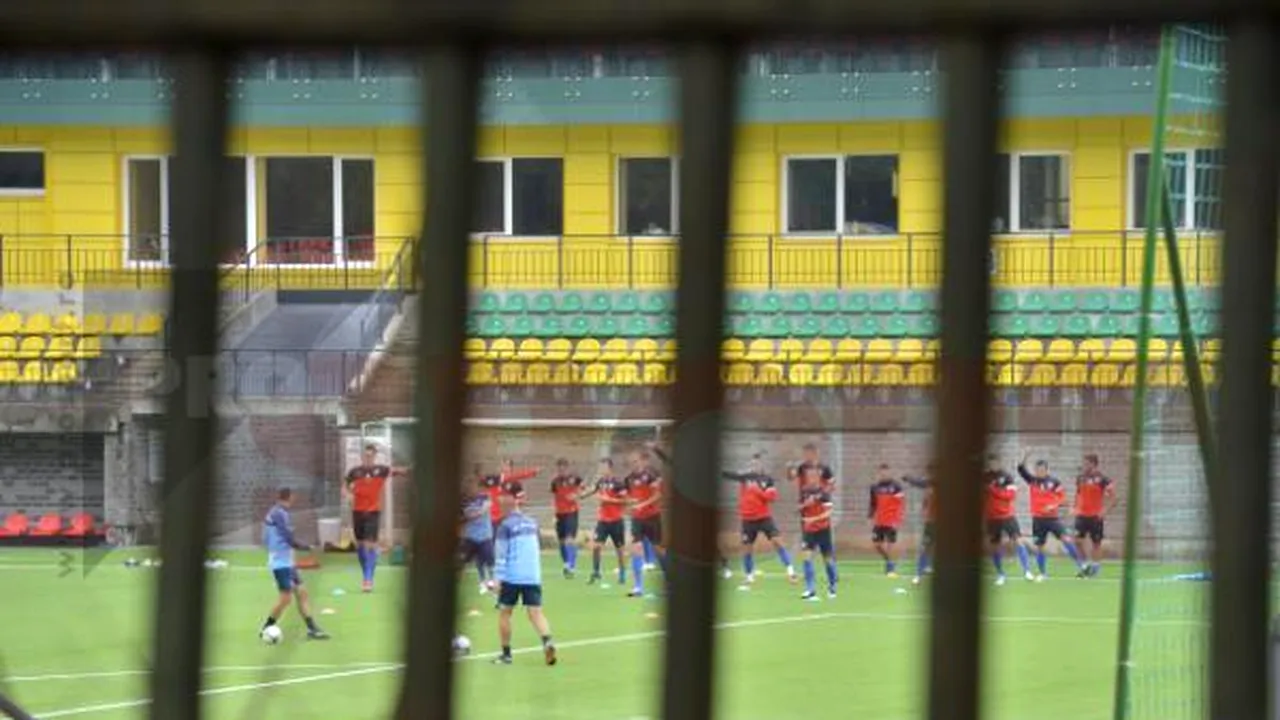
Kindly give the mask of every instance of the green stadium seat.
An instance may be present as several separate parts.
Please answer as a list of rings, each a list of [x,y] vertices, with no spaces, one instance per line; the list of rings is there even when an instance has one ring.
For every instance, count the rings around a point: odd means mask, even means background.
[[[860,338],[873,338],[881,335],[881,330],[879,317],[874,315],[866,315],[855,319],[850,329],[850,336]]]
[[[1044,292],[1038,291],[1030,291],[1022,294],[1019,304],[1018,312],[1029,313],[1043,313],[1048,311],[1049,307],[1049,302],[1048,297]]]
[[[1128,313],[1136,313],[1140,308],[1140,298],[1137,291],[1129,289],[1125,289],[1118,292],[1112,299],[1111,308],[1113,312]]]
[[[902,311],[909,313],[922,313],[931,312],[934,308],[934,298],[931,292],[913,291],[907,294],[902,305]]]
[[[617,314],[632,314],[638,312],[640,305],[639,296],[633,292],[623,292],[615,299],[613,312]]]
[[[870,311],[870,297],[867,293],[859,292],[856,292],[846,295],[844,305],[845,312],[856,313],[864,313]]]
[[[587,337],[591,334],[592,330],[591,324],[587,317],[579,315],[568,320],[566,330],[566,337],[577,339]]]
[[[735,314],[749,315],[753,313],[755,308],[754,298],[751,293],[743,292],[737,292],[731,296],[729,305],[730,311]]]
[[[1071,315],[1067,319],[1062,328],[1062,336],[1070,338],[1084,338],[1090,336],[1092,330],[1092,326],[1088,317],[1083,315]]]
[[[672,296],[665,292],[657,292],[648,294],[642,306],[641,311],[646,314],[653,315],[661,315],[670,313],[671,309],[674,305]]]
[[[1221,310],[1221,298],[1219,293],[1212,289],[1205,289],[1201,291],[1202,306],[1206,311],[1217,312]]]
[[[518,316],[512,320],[510,328],[510,336],[523,338],[533,336],[535,332],[535,325],[533,319],[527,316]]]
[[[756,307],[756,312],[764,314],[775,314],[782,311],[783,305],[781,297],[776,293],[767,293],[760,297]]]
[[[787,296],[785,303],[785,311],[790,314],[801,315],[806,314],[812,311],[812,298],[809,293],[801,292],[796,292]]]
[[[565,330],[563,317],[561,316],[552,314],[541,318],[536,330],[535,335],[541,338],[552,338],[563,337]]]
[[[485,292],[480,295],[476,308],[479,313],[486,314],[498,313],[501,308],[501,304],[497,295],[491,292]]]
[[[675,320],[671,315],[667,314],[655,318],[653,322],[653,332],[655,337],[669,338],[675,336]]]
[[[1120,319],[1120,337],[1136,338],[1139,330],[1139,317],[1135,314],[1124,315]]]
[[[871,311],[880,314],[884,314],[895,313],[899,311],[899,294],[894,291],[886,291],[875,294],[871,300]]]
[[[1185,294],[1189,310],[1192,312],[1199,312],[1204,310],[1204,295],[1201,291],[1188,289]]]
[[[1177,320],[1173,315],[1165,314],[1154,319],[1152,327],[1153,336],[1165,338],[1173,338],[1179,335]]]
[[[996,315],[994,326],[996,329],[996,335],[1002,337],[1018,338],[1025,337],[1031,333],[1030,323],[1027,316],[1016,314]]]
[[[760,317],[755,315],[741,317],[736,321],[734,335],[738,337],[748,339],[762,337],[765,335],[765,327]]]
[[[555,297],[549,293],[538,293],[532,300],[529,306],[529,311],[536,314],[547,314],[555,312]]]
[[[925,313],[913,316],[909,322],[908,335],[912,337],[921,338],[936,337],[939,331],[937,316],[932,313]]]
[[[584,302],[580,293],[574,292],[566,292],[560,298],[558,312],[565,315],[575,315],[584,312]]]
[[[473,313],[468,313],[464,325],[465,332],[468,337],[480,336],[481,323],[479,317]]]
[[[1075,292],[1069,291],[1060,291],[1051,294],[1049,298],[1049,311],[1055,313],[1063,314],[1076,312],[1077,308],[1077,296]]]
[[[630,317],[623,325],[622,332],[622,337],[633,338],[642,338],[650,336],[650,323],[648,317],[638,316]]]
[[[906,317],[900,314],[891,315],[883,324],[882,329],[882,336],[890,338],[901,338],[907,336],[909,332],[909,325]]]
[[[1016,311],[1018,306],[1017,294],[1011,291],[1005,290],[1000,290],[995,293],[992,304],[992,311],[998,313],[1011,313]]]
[[[827,292],[820,295],[815,307],[815,312],[826,314],[834,313],[840,311],[840,297],[837,293]]]
[[[494,315],[484,316],[480,323],[480,330],[478,334],[483,337],[501,337],[507,334],[506,322],[499,316]]]
[[[1094,335],[1100,338],[1114,338],[1122,335],[1122,329],[1120,321],[1116,316],[1110,315],[1103,315],[1098,316],[1094,328]]]
[[[528,297],[523,293],[519,292],[507,293],[504,300],[502,312],[509,314],[522,314],[528,311]]]
[[[1176,305],[1172,291],[1159,289],[1155,291],[1153,298],[1153,307],[1156,312],[1165,313],[1171,313],[1175,311]]]
[[[1110,301],[1107,293],[1100,291],[1088,291],[1084,295],[1080,303],[1080,309],[1087,313],[1104,313],[1110,311]]]
[[[830,338],[835,339],[846,338],[851,335],[851,328],[848,319],[842,316],[835,316],[828,319],[824,324],[822,335],[825,338]]]
[[[822,323],[815,315],[807,315],[798,322],[793,324],[793,335],[798,338],[809,339],[815,338],[820,336],[822,332]]]
[[[1060,335],[1062,324],[1061,320],[1055,316],[1046,314],[1035,316],[1029,323],[1030,327],[1029,331],[1029,335],[1033,337],[1056,337]]]
[[[618,320],[615,316],[607,315],[600,318],[597,322],[590,335],[599,338],[611,338],[620,336],[620,325]]]
[[[1205,338],[1217,335],[1218,327],[1217,316],[1206,313],[1200,313],[1192,316],[1192,328],[1197,337],[1201,338]]]
[[[608,293],[594,293],[591,298],[584,311],[593,314],[603,314],[612,312],[612,305],[613,307],[612,296]]]

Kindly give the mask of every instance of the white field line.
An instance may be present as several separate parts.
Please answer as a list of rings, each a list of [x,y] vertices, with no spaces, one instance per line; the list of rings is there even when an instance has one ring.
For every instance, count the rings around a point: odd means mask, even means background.
[[[256,665],[239,665],[217,666],[203,668],[203,672],[213,674],[247,672],[258,672],[270,670],[326,670],[385,665],[387,662],[363,662],[355,663]],[[131,669],[125,670],[101,672],[55,673],[8,677],[0,677],[0,684],[82,680],[87,679],[125,677],[151,674],[151,669]]]

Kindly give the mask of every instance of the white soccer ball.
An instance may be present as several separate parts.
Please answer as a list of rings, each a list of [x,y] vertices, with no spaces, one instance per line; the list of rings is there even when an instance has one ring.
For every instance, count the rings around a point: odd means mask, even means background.
[[[283,638],[283,633],[279,626],[275,625],[264,627],[261,633],[261,639],[267,644],[272,645],[279,644]]]
[[[455,656],[465,656],[469,654],[472,646],[469,638],[464,635],[457,635],[452,642],[452,648]]]

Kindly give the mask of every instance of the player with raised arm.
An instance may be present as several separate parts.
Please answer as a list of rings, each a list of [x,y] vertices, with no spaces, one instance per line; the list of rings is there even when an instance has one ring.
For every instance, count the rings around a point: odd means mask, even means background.
[[[985,510],[987,533],[993,565],[997,574],[996,585],[1004,585],[1007,579],[1003,567],[1003,556],[1005,551],[1011,549],[1016,551],[1025,578],[1030,581],[1035,577],[1030,568],[1029,554],[1016,516],[1016,501],[1018,489],[1016,480],[1003,468],[996,454],[988,454],[987,467],[982,476],[987,494]]]
[[[789,553],[782,539],[772,515],[772,505],[779,495],[775,480],[764,472],[763,457],[758,453],[751,457],[747,471],[741,473],[726,471],[722,472],[723,478],[739,483],[739,512],[741,524],[744,581],[740,589],[749,590],[756,578],[753,549],[758,536],[762,534],[774,547],[790,581],[796,582],[796,573]],[[808,469],[809,474],[821,472],[815,469]]]
[[[627,488],[622,479],[616,476],[613,461],[607,457],[600,460],[598,468],[598,476],[593,488],[583,499],[594,497],[598,502],[598,517],[591,546],[592,556],[592,573],[587,584],[595,584],[601,580],[601,560],[602,548],[606,540],[612,542],[617,558],[618,581],[620,585],[626,583],[626,575],[624,554],[625,540],[625,530],[624,517],[627,500]]]
[[[294,497],[290,488],[281,488],[278,492],[276,502],[264,518],[263,534],[268,556],[268,564],[274,578],[278,592],[277,602],[270,612],[260,632],[276,625],[281,615],[291,602],[296,600],[297,608],[307,628],[308,639],[323,640],[330,638],[313,619],[310,610],[308,593],[298,572],[294,554],[295,550],[310,550],[309,546],[300,543],[295,538],[289,512]]]
[[[1099,573],[1105,531],[1105,517],[1114,507],[1118,500],[1112,480],[1100,471],[1098,454],[1084,454],[1082,468],[1076,482],[1075,509],[1075,527],[1077,539],[1083,550],[1086,562],[1078,577],[1093,577]],[[1084,546],[1085,537],[1090,540],[1090,546]]]
[[[343,484],[343,493],[352,505],[352,527],[357,546],[357,554],[362,573],[362,590],[367,593],[373,590],[374,579],[379,553],[379,535],[383,495],[387,481],[392,477],[405,474],[405,469],[378,463],[378,447],[374,444],[367,444],[363,450],[361,463],[348,471]]]
[[[802,533],[803,570],[806,588],[801,599],[812,601],[817,599],[816,588],[816,575],[813,563],[813,555],[815,551],[820,553],[824,561],[828,586],[828,599],[836,598],[838,576],[831,523],[834,510],[834,502],[829,492],[823,488],[819,468],[810,466],[802,478],[800,506]]]
[[[579,499],[584,483],[583,479],[570,471],[568,459],[561,458],[556,461],[556,473],[551,482],[551,490],[554,500],[556,532],[565,578],[573,578],[576,569],[577,541],[579,522]]]
[[[662,529],[663,497],[662,477],[651,465],[651,454],[645,450],[635,450],[630,455],[630,470],[625,480],[630,506],[632,538],[632,573],[633,587],[628,597],[644,597],[644,557],[643,542],[647,539],[653,546],[658,564],[666,573],[665,552]]]
[[[813,443],[807,443],[802,446],[802,460],[795,468],[793,473],[789,473],[790,479],[797,483],[798,494],[803,488],[803,480],[806,470],[813,468],[817,470],[821,484],[826,491],[831,494],[835,493],[837,482],[832,468],[822,462],[817,446]]]
[[[464,499],[462,536],[461,541],[461,562],[464,567],[469,562],[474,563],[478,575],[480,595],[493,590],[492,568],[494,564],[493,539],[493,527],[490,520],[489,499],[486,493],[475,490]]]
[[[1036,461],[1034,473],[1026,467],[1031,451],[1025,451],[1017,467],[1018,474],[1029,485],[1032,515],[1032,537],[1036,550],[1037,582],[1043,582],[1047,577],[1047,560],[1044,548],[1050,535],[1060,542],[1067,553],[1076,564],[1079,572],[1084,570],[1076,545],[1070,537],[1060,518],[1061,507],[1065,497],[1065,488],[1059,480],[1050,474],[1048,462],[1042,459]]]
[[[885,562],[885,573],[887,577],[896,578],[897,551],[896,546],[898,535],[905,513],[905,487],[890,473],[890,467],[886,462],[878,465],[876,482],[870,486],[869,497],[868,518],[873,521],[872,537],[873,545]]]
[[[923,575],[928,574],[935,538],[936,499],[934,481],[935,465],[931,462],[926,469],[925,477],[902,476],[902,482],[911,487],[923,490],[922,511],[924,520],[915,573],[912,579],[912,584],[919,585],[922,581]]]
[[[509,493],[514,488],[523,489],[522,482],[537,476],[542,471],[537,468],[519,469],[515,468],[513,459],[508,458],[501,461],[499,474],[495,475],[485,475],[478,463],[475,467],[475,473],[479,487],[487,493],[490,499],[490,517],[495,530],[502,517],[503,510],[501,495],[505,492]]]
[[[557,655],[548,620],[543,611],[540,534],[537,522],[533,517],[524,513],[522,496],[516,493],[503,493],[500,497],[503,515],[495,535],[496,573],[499,583],[498,600],[501,653],[495,660],[496,664],[508,665],[512,663],[512,630],[511,619],[515,605],[520,602],[525,606],[529,621],[540,636],[546,665],[556,665]]]

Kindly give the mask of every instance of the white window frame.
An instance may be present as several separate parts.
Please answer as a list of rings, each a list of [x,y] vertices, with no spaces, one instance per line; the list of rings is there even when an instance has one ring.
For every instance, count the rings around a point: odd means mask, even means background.
[[[473,162],[501,163],[503,168],[503,188],[504,192],[503,205],[503,229],[501,233],[473,231],[469,234],[474,238],[497,237],[536,240],[558,239],[563,237],[563,220],[565,196],[564,177],[565,156],[560,155],[535,154],[494,157],[476,157]],[[514,182],[513,163],[518,160],[557,160],[561,162],[562,174],[561,182],[562,204],[561,210],[562,224],[562,233],[557,235],[542,235],[518,234],[514,232],[514,207],[513,196]]]
[[[1181,223],[1174,226],[1179,233],[1220,234],[1221,229],[1201,228],[1195,226],[1195,212],[1197,197],[1195,193],[1196,161],[1197,150],[1217,150],[1221,148],[1205,147],[1177,148],[1165,148],[1164,154],[1180,154],[1184,156],[1185,167],[1183,192],[1185,197]],[[1137,155],[1142,154],[1152,155],[1150,148],[1139,148],[1130,149],[1127,161],[1126,206],[1126,214],[1125,225],[1128,230],[1140,232],[1145,228],[1137,227],[1135,222],[1137,205],[1135,201],[1136,180],[1135,169]]]
[[[9,198],[42,198],[46,195],[49,182],[48,161],[48,153],[45,148],[22,146],[5,146],[0,148],[0,154],[19,153],[36,153],[41,155],[44,174],[44,187],[37,189],[0,188],[0,197]]]
[[[901,152],[887,150],[882,152],[827,153],[807,154],[792,154],[783,156],[781,160],[780,176],[783,180],[780,184],[781,234],[786,237],[807,238],[845,237],[875,239],[889,238],[902,235],[900,227],[896,232],[872,234],[861,233],[849,234],[842,233],[847,221],[845,203],[845,167],[846,159],[852,157],[879,157],[892,156],[898,159],[898,170],[894,180],[894,197],[900,201]],[[790,231],[789,202],[789,190],[790,186],[789,163],[793,160],[834,160],[836,164],[836,227],[830,231]],[[898,213],[898,224],[901,225],[901,208],[899,204]]]
[[[170,156],[165,154],[129,154],[122,157],[121,172],[122,216],[122,236],[125,240],[123,250],[123,262],[126,267],[162,267],[168,265],[170,237],[171,233],[169,200],[170,196]],[[137,160],[158,160],[160,165],[161,261],[135,260],[130,258],[130,245],[132,234],[130,230],[130,198],[129,163]],[[233,155],[229,157],[240,157],[244,166],[246,189],[246,225],[245,229],[246,247],[242,249],[247,253],[255,247],[256,225],[256,177],[253,156],[245,155]],[[254,264],[253,256],[248,256],[249,263]],[[220,262],[225,268],[230,266]]]
[[[263,243],[263,238],[258,238],[257,207],[257,160],[304,158],[330,158],[332,163],[331,178],[333,259],[333,263],[276,263],[259,261],[257,252],[249,256],[249,266],[258,266],[305,269],[342,267],[369,268],[376,264],[376,252],[373,260],[349,262],[345,257],[345,244],[342,201],[342,161],[347,160],[367,160],[374,163],[374,210],[375,226],[374,231],[375,245],[377,236],[376,217],[376,187],[377,165],[375,156],[370,154],[290,153],[276,154],[247,155],[247,202],[253,202],[247,208],[247,242],[251,251]]]
[[[1009,158],[1009,194],[1007,198],[1010,222],[1008,229],[996,234],[1003,236],[1032,236],[1069,234],[1071,230],[1071,212],[1069,208],[1067,218],[1067,228],[1059,229],[1036,229],[1023,227],[1021,215],[1021,189],[1020,185],[1021,169],[1021,159],[1029,157],[1052,157],[1065,158],[1068,170],[1068,184],[1067,188],[1068,202],[1072,203],[1071,182],[1073,178],[1073,166],[1070,152],[1061,150],[1026,150],[1013,152],[1001,153]]]
[[[673,155],[620,155],[615,157],[614,170],[615,185],[614,189],[615,227],[618,236],[644,240],[662,240],[680,236],[680,195],[681,157]],[[671,186],[671,232],[665,235],[639,234],[635,235],[627,234],[625,226],[626,214],[623,177],[624,163],[629,160],[670,160],[672,177]]]

